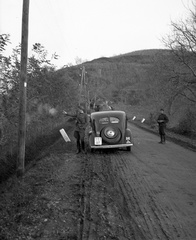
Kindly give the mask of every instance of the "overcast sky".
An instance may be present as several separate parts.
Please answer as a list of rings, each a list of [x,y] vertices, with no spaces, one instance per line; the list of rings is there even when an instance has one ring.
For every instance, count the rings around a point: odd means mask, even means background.
[[[40,43],[51,53],[55,52],[60,56],[58,61],[54,63],[59,67],[71,63],[75,63],[75,58],[78,57],[84,60],[90,60],[104,56],[108,57],[138,50],[161,48],[165,48],[160,39],[169,33],[171,20],[176,21],[186,17],[188,13],[187,8],[190,8],[192,0],[30,0],[29,23],[29,54],[34,43]],[[22,0],[0,0],[0,33],[7,33],[11,35],[11,39],[12,45],[9,46],[10,50],[20,43],[21,39]]]

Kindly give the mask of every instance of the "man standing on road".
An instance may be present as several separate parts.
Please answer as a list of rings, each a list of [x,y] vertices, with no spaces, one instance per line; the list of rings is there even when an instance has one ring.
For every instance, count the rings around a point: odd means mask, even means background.
[[[77,153],[81,153],[79,152],[83,151],[81,152],[86,153],[85,142],[84,140],[85,136],[85,131],[88,124],[88,116],[81,107],[78,107],[76,114],[68,114],[67,112],[63,111],[64,114],[68,116],[70,116],[76,119],[76,127],[74,133],[74,137],[76,138],[77,148]]]
[[[159,116],[158,117],[157,121],[159,126],[159,133],[161,140],[159,143],[165,144],[165,132],[166,124],[167,124],[169,120],[167,116],[166,115],[165,113],[164,115],[164,109],[160,109],[160,113],[161,112]]]

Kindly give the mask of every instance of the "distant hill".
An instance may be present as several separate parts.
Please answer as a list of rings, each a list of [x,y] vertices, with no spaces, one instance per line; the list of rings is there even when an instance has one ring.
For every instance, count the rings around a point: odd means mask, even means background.
[[[90,99],[95,99],[100,98],[109,100],[115,102],[121,102],[132,105],[140,105],[153,104],[158,98],[160,102],[155,103],[158,109],[161,106],[165,105],[161,90],[168,78],[167,71],[164,60],[167,64],[172,58],[171,51],[162,49],[153,49],[149,50],[145,50],[137,51],[108,58],[107,57],[103,57],[84,63],[80,65],[66,68],[59,71],[63,71],[68,72],[70,76],[80,83],[80,79],[79,75],[81,72],[80,68],[83,64],[87,72],[86,77],[88,83],[87,87],[90,93]]]
[[[181,69],[181,67],[174,57],[171,51],[166,49],[152,49],[148,50],[144,50],[136,51],[111,57],[103,57],[86,62],[80,65],[60,70],[63,71],[68,71],[71,76],[76,77],[79,85],[81,79],[78,77],[80,73],[80,67],[85,65],[87,88],[90,101],[107,100],[115,103],[116,104],[120,103],[128,106],[132,106],[132,108],[139,108],[149,112],[152,115],[163,107],[170,116],[170,119],[175,119],[170,121],[170,125],[175,125],[178,120],[186,113],[187,109],[192,108],[192,105],[177,92],[176,82],[179,77],[174,70]],[[176,109],[180,109],[179,113]]]
[[[151,102],[153,100],[154,90],[152,86],[155,82],[155,77],[157,86],[157,81],[161,80],[165,73],[162,67],[163,63],[161,59],[170,58],[171,54],[170,50],[161,50],[155,49],[153,50],[145,50],[137,51],[108,58],[104,57],[92,60],[92,61],[84,63],[89,81],[89,88],[94,85],[96,81],[99,81],[99,89],[95,89],[94,94],[98,90],[98,95],[103,98],[108,98],[113,101],[118,101],[133,105],[143,104],[147,102]]]
[[[167,56],[171,55],[171,51],[166,49],[149,49],[147,50],[142,50],[134,51],[129,53],[117,55],[112,57],[103,57],[92,60],[91,62],[101,62],[99,61],[108,62],[114,62],[118,61],[119,62],[130,61],[134,61],[139,59],[145,61],[143,60],[157,55],[162,55]]]

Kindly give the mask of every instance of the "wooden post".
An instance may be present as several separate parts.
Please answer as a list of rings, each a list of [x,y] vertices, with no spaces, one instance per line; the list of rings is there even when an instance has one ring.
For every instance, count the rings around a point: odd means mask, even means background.
[[[83,80],[84,94],[84,106],[85,110],[84,108],[86,114],[87,112],[87,87],[86,78],[85,73],[86,75],[85,67],[83,67],[83,76],[84,76]]]
[[[21,48],[21,59],[20,80],[20,86],[19,107],[19,116],[18,137],[18,149],[17,170],[17,176],[22,176],[25,170],[25,149],[26,129],[26,105],[27,99],[26,101],[27,83],[27,70],[28,50],[28,29],[29,9],[29,0],[23,0],[23,4],[22,23],[22,27]]]
[[[85,72],[86,74],[85,70],[85,66],[82,67],[81,81],[80,86],[79,101],[79,106],[81,106],[81,104],[84,108],[85,112],[87,112],[87,101],[86,103],[87,99],[86,85]]]
[[[79,104],[77,105],[81,106],[82,99],[83,89],[83,77],[84,79],[83,72],[84,74],[83,69],[82,67],[81,81],[80,84],[79,100]]]

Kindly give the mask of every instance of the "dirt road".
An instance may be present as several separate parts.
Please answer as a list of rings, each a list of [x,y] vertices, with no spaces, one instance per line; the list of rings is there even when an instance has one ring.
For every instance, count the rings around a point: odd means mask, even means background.
[[[85,223],[84,239],[100,239],[96,236],[106,236],[106,239],[162,239],[196,239],[196,232],[195,228],[196,224],[196,162],[195,153],[185,149],[169,141],[166,145],[158,144],[158,137],[137,128],[131,126],[135,140],[133,150],[131,154],[126,152],[120,151],[104,153],[97,153],[90,157],[91,164],[88,166],[93,176],[89,177],[89,172],[86,178],[88,183],[86,187],[87,195],[86,203],[87,209],[87,219]]]
[[[136,183],[136,188],[138,188],[137,184],[140,183],[140,190],[135,190],[135,197],[141,207],[141,212],[147,213],[146,224],[147,233],[149,228],[149,239],[179,239],[196,239],[196,229],[195,231],[196,222],[196,153],[185,149],[169,141],[166,145],[157,144],[157,137],[151,134],[141,131],[133,128],[135,137],[135,145],[131,161],[126,164],[126,169],[132,169],[133,176],[130,180]],[[130,181],[129,182],[132,190],[134,191],[134,188]],[[125,170],[125,176],[129,173]]]
[[[196,153],[168,141],[166,145],[158,144],[159,138],[153,134],[137,128],[131,125],[134,138],[134,145],[131,152],[121,151],[107,151],[75,155],[75,145],[71,143],[66,143],[61,139],[49,149],[45,156],[31,169],[27,172],[23,180],[13,184],[11,189],[4,191],[0,206],[3,214],[0,223],[0,238],[5,239],[62,239],[94,240],[98,239],[141,240],[192,240],[196,239]],[[21,198],[21,191],[26,191],[26,195]],[[14,224],[17,219],[18,229]],[[9,229],[9,235],[5,232]]]

